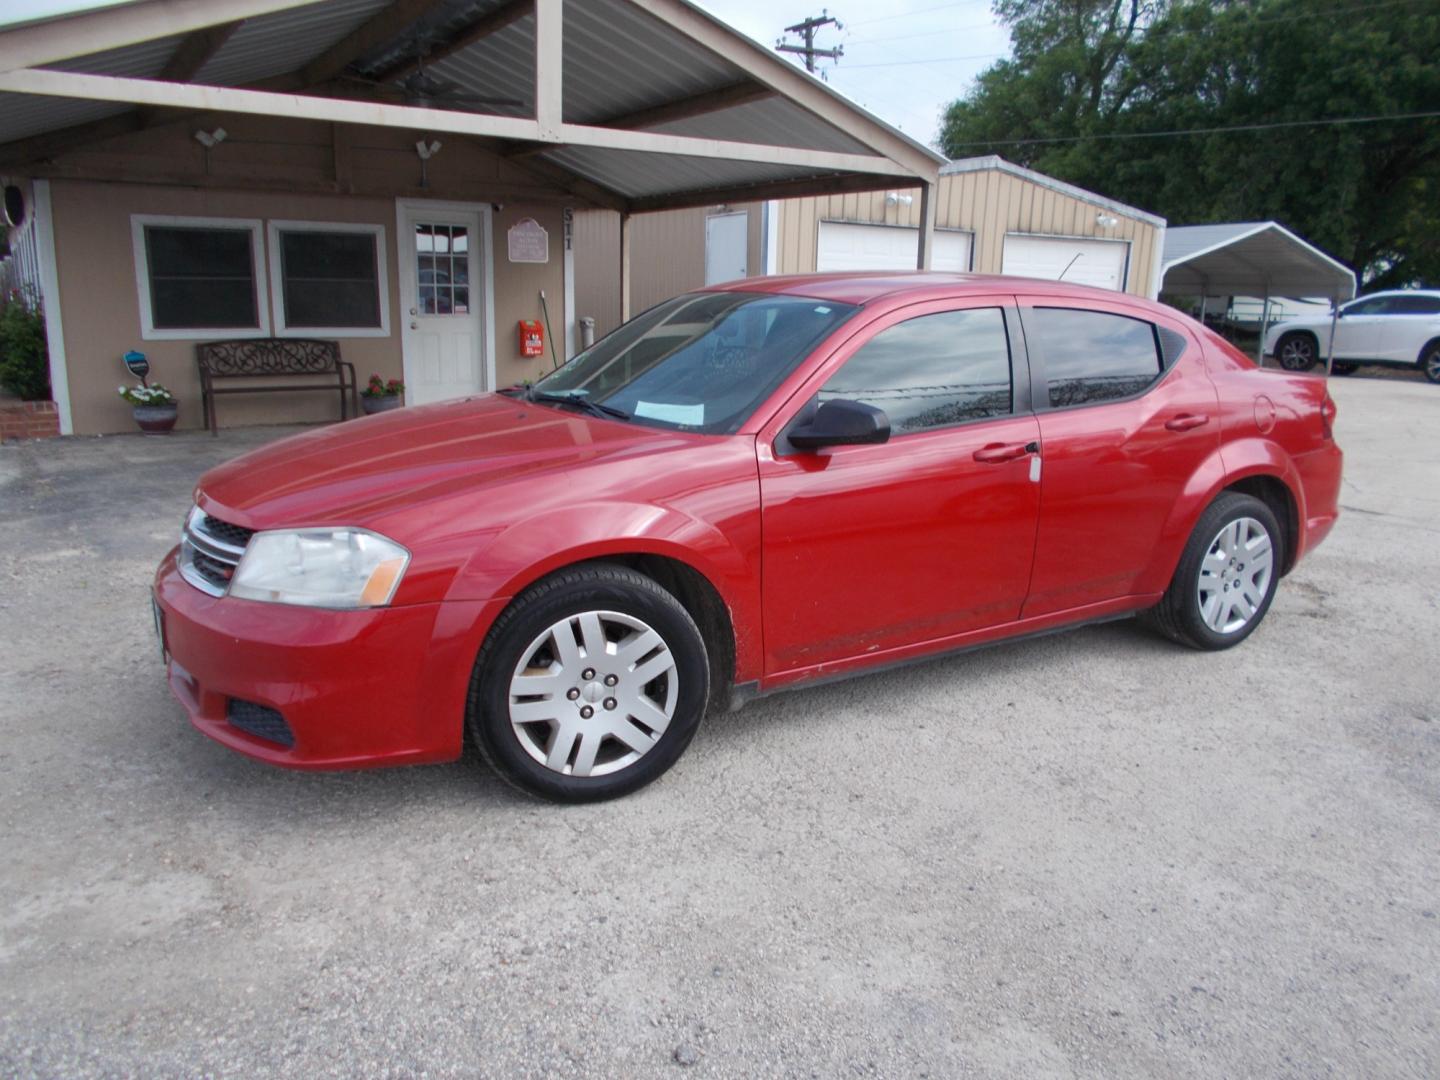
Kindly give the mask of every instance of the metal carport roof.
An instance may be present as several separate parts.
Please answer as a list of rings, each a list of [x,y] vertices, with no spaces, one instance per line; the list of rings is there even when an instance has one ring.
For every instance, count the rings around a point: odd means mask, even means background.
[[[943,159],[765,48],[683,0],[137,0],[131,3],[0,28],[0,165],[11,167],[201,111],[247,113],[398,127],[475,137],[570,188],[583,202],[624,212],[832,191],[934,185]],[[469,93],[499,100],[478,110],[407,101],[403,83],[423,52],[426,73]]]
[[[1354,272],[1274,221],[1171,227],[1166,231],[1161,292],[1184,295],[1233,295],[1263,297],[1313,297],[1341,301],[1354,296],[1357,287]]]

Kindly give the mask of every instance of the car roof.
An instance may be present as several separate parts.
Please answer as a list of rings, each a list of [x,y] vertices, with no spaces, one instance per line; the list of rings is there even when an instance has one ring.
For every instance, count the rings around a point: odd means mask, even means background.
[[[709,287],[709,291],[749,291],[792,295],[852,304],[865,304],[883,297],[904,296],[918,300],[970,294],[989,295],[1000,292],[1085,298],[1113,302],[1119,299],[1134,301],[1139,298],[1107,289],[1051,280],[1010,276],[924,271],[855,271],[794,275],[752,277]]]
[[[1440,298],[1440,289],[1417,288],[1413,289],[1401,289],[1381,290],[1357,296],[1351,303],[1377,297],[1400,295],[1420,295]]]

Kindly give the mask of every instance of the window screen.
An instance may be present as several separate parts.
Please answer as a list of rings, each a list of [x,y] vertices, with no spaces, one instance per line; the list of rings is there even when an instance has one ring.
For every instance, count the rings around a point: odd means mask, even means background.
[[[860,401],[885,411],[894,433],[903,434],[1011,413],[1011,370],[1007,333],[1001,308],[979,308],[921,316],[883,330],[857,351],[820,391],[820,400],[845,399]]]
[[[335,232],[296,230],[279,232],[285,325],[290,328],[379,328],[381,321],[376,234],[369,232]]]
[[[152,325],[157,329],[239,329],[259,327],[252,232],[249,228],[180,227],[147,225],[144,231],[151,304]]]
[[[1056,308],[1037,308],[1026,319],[1027,331],[1032,323],[1043,350],[1050,407],[1063,407],[1090,404],[1128,397],[1140,393],[1159,376],[1161,365],[1153,324],[1140,320],[1101,312]]]

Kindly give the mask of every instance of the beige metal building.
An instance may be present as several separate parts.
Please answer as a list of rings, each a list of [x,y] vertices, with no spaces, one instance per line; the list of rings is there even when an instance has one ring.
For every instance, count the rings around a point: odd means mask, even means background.
[[[942,166],[935,197],[933,269],[1070,280],[1153,298],[1158,296],[1166,223],[1163,218],[1024,168],[996,156],[958,160]],[[899,188],[710,207],[651,215],[636,233],[632,267],[635,310],[685,290],[746,275],[861,269],[908,269],[916,267],[922,207],[918,193]],[[595,316],[599,333],[612,328],[618,319],[617,299],[605,284],[613,275],[617,246],[615,216],[602,211],[580,214],[576,230],[577,303],[580,314]]]
[[[334,339],[360,377],[404,378],[409,404],[491,390],[536,374],[573,350],[578,303],[570,224],[573,211],[606,208],[618,246],[602,277],[625,307],[630,284],[624,256],[649,212],[839,190],[906,188],[927,206],[944,159],[868,114],[769,50],[681,0],[135,0],[131,3],[0,28],[0,180],[24,205],[10,239],[28,257],[11,267],[44,297],[55,408],[64,434],[134,430],[129,409],[116,393],[124,352],[144,351],[155,377],[179,393],[181,427],[201,426],[196,344],[221,339]],[[218,407],[220,425],[336,419],[339,403],[333,394],[264,393],[228,396]],[[546,317],[551,337],[541,357],[522,357],[518,323]]]

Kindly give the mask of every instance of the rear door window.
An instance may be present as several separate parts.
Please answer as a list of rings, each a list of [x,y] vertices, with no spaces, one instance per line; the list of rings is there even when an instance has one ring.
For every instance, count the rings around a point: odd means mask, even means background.
[[[1024,316],[1028,332],[1032,328],[1043,353],[1049,407],[1060,408],[1087,405],[1126,398],[1139,394],[1158,379],[1164,367],[1154,325],[1143,320],[1108,313],[1077,309],[1038,307]]]
[[[1420,295],[1398,296],[1391,298],[1391,312],[1395,314],[1408,315],[1440,315],[1440,297],[1435,297]]]

